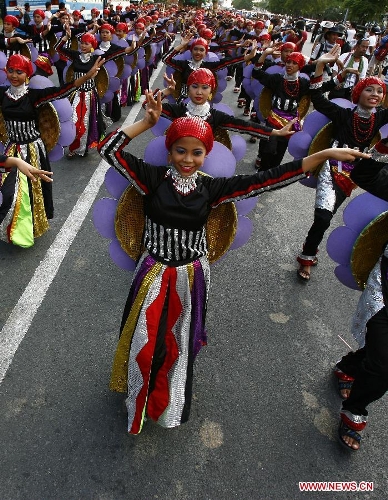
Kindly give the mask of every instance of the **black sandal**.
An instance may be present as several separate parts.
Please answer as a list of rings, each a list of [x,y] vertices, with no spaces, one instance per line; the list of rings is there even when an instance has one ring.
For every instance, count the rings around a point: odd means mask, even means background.
[[[338,368],[338,366],[336,365],[333,372],[335,377],[337,387],[339,395],[340,396],[342,400],[346,400],[350,396],[345,396],[340,392],[343,390],[351,390],[353,384],[355,379],[352,377],[348,375]]]
[[[353,451],[358,451],[360,448],[361,441],[362,437],[360,433],[348,427],[341,419],[338,431],[338,437],[340,444],[348,450]],[[343,438],[346,437],[344,436],[354,439],[359,444],[359,448],[354,448],[345,442]]]
[[[301,265],[297,271],[297,277],[303,282],[307,283],[310,279],[310,272],[302,268],[305,266]]]

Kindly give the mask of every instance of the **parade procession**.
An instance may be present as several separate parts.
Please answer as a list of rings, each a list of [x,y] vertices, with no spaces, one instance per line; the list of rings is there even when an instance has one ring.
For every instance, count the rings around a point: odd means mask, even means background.
[[[332,498],[385,499],[388,480],[383,462],[388,446],[384,431],[388,382],[388,20],[351,19],[352,10],[315,19],[268,10],[239,10],[237,3],[68,2],[48,1],[20,3],[1,1],[0,66],[0,288],[3,301],[0,316],[0,395],[2,450],[1,499],[204,499],[219,500],[264,498],[270,500],[302,498],[305,491],[352,491]]]

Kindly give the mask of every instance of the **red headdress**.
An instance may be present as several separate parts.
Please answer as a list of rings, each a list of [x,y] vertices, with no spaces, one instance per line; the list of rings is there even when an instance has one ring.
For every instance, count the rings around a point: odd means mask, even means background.
[[[53,72],[51,64],[48,57],[40,53],[35,61],[35,65],[44,71],[49,76],[53,74]]]
[[[110,12],[110,10],[108,9],[103,9],[103,14],[109,16]]]
[[[18,19],[15,16],[11,15],[6,15],[3,21],[8,23],[12,24],[14,28],[16,28],[18,27],[20,23]]]
[[[284,42],[280,47],[280,51],[287,50],[292,50],[294,52],[296,48],[296,45],[294,43],[290,42]]]
[[[352,93],[352,99],[353,103],[357,104],[359,100],[361,92],[368,86],[371,85],[376,84],[382,87],[384,95],[385,97],[386,91],[386,86],[384,82],[380,79],[377,77],[366,77],[368,78],[361,79],[354,87]]]
[[[201,38],[196,38],[198,39],[194,39],[190,45],[190,51],[192,51],[194,47],[199,45],[203,46],[206,50],[207,53],[208,51],[208,43],[205,39]]]
[[[296,62],[298,66],[299,70],[301,70],[305,65],[306,64],[305,59],[302,53],[298,52],[293,52],[287,56],[287,61],[290,60]]]
[[[77,17],[81,17],[81,15],[80,11],[76,10],[74,10],[71,15],[74,17],[75,16]]]
[[[127,24],[123,22],[118,22],[116,26],[116,30],[120,30],[125,32],[126,34],[128,31],[128,26]]]
[[[135,28],[144,30],[145,29],[145,25],[141,22],[137,22],[135,25]]]
[[[214,35],[213,31],[211,29],[207,28],[203,30],[202,29],[201,36],[207,39],[212,39]]]
[[[193,71],[189,76],[187,80],[187,86],[189,86],[196,83],[209,85],[213,91],[216,86],[216,81],[214,75],[212,71],[206,68],[200,68]]]
[[[169,128],[167,129],[165,143],[167,150],[169,151],[174,143],[182,137],[194,137],[201,141],[204,144],[207,154],[211,151],[214,141],[212,127],[204,120],[197,117],[182,117],[173,121]]]
[[[93,35],[89,33],[86,33],[81,36],[81,42],[88,43],[90,43],[92,46],[95,50],[98,44],[97,40],[94,35]]]
[[[45,13],[44,11],[40,9],[36,9],[33,13],[33,15],[38,15],[44,19],[45,19]]]
[[[268,32],[267,34],[260,35],[260,41],[271,40],[271,36]]]
[[[258,30],[260,29],[260,30],[264,29],[265,26],[264,22],[260,21],[258,21],[254,24],[254,28]]]
[[[26,57],[22,55],[17,54],[13,54],[8,58],[6,66],[6,69],[10,69],[10,68],[18,70],[20,70],[26,73],[28,78],[30,78],[33,74],[33,67],[31,61]]]
[[[113,34],[115,33],[115,30],[113,26],[107,23],[103,24],[102,24],[99,29],[100,32],[104,30],[106,30]]]

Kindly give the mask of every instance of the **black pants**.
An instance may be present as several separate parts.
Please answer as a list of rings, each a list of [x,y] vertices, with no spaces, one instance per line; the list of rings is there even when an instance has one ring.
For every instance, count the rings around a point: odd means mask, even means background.
[[[388,391],[388,317],[387,310],[385,307],[368,320],[367,327],[365,347],[354,352],[351,352],[342,358],[338,365],[343,372],[355,378],[350,394],[349,398],[343,402],[342,409],[349,411],[355,415],[362,415],[367,416],[368,412],[366,408],[370,403],[379,399]]]
[[[288,139],[284,137],[270,136],[268,141],[260,140],[259,147],[258,155],[261,160],[261,169],[266,170],[281,164],[284,156],[286,152],[288,145]]]
[[[326,231],[330,226],[333,216],[345,200],[346,196],[340,188],[333,182],[334,191],[335,189],[336,199],[333,212],[319,208],[315,208],[314,213],[314,221],[307,235],[303,249],[303,254],[309,256],[315,256]]]

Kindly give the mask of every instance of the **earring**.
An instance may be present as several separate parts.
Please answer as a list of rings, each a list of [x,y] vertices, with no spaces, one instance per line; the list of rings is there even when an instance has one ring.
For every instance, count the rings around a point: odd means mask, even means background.
[[[29,77],[26,77],[25,83],[28,84],[29,84]]]
[[[213,95],[211,92],[208,97],[208,100],[211,101],[213,97]]]

